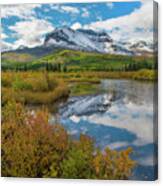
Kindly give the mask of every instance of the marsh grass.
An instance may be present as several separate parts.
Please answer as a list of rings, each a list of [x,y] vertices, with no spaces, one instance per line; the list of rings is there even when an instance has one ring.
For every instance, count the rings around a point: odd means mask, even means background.
[[[83,83],[77,83],[73,84],[72,88],[71,89],[71,96],[79,96],[91,94],[95,94],[100,92],[101,91],[99,85],[100,84],[85,83],[81,82]]]
[[[55,77],[50,76],[45,72],[41,73],[29,72],[23,73],[19,73],[7,72],[8,73],[3,73],[2,78],[2,103],[4,104],[12,98],[18,102],[20,102],[26,104],[48,104],[53,103],[59,99],[67,97],[69,94],[69,90],[67,84],[62,80]]]

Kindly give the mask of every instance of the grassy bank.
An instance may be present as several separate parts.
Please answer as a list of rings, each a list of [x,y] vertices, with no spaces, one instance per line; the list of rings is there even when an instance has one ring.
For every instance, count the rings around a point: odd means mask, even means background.
[[[82,72],[66,73],[66,77],[65,74],[65,73],[56,74],[57,76],[62,78],[66,80],[68,82],[82,82],[97,83],[101,80],[99,79],[123,79],[140,80],[146,80],[153,81],[157,80],[157,71],[153,70],[142,69],[142,70],[137,71],[133,71],[123,72],[125,71],[111,72],[112,71],[104,72],[88,71]]]

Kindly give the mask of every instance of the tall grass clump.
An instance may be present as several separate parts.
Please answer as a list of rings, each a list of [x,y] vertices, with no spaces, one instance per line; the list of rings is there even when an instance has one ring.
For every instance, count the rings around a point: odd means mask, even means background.
[[[27,72],[21,73],[7,72],[2,74],[2,103],[4,104],[12,98],[16,100],[17,102],[21,102],[27,104],[49,104],[54,102],[60,99],[68,97],[69,93],[69,89],[67,85],[63,80],[58,78],[54,76],[50,76],[46,71],[44,72]],[[12,73],[12,77],[10,74]]]

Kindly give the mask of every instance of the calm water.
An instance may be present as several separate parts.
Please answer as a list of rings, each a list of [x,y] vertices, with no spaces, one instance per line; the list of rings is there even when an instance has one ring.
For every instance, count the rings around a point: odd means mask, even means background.
[[[103,149],[108,146],[112,149],[120,150],[125,149],[129,146],[133,148],[134,152],[132,156],[138,163],[138,165],[135,169],[133,175],[130,179],[151,180],[155,179],[156,157],[155,153],[157,147],[154,132],[154,128],[157,127],[154,121],[154,84],[152,83],[134,81],[126,80],[103,80],[100,85],[103,93],[96,95],[91,95],[76,97],[70,97],[68,101],[60,107],[60,122],[67,128],[69,133],[75,137],[77,137],[82,133],[86,134],[94,138],[96,145]]]

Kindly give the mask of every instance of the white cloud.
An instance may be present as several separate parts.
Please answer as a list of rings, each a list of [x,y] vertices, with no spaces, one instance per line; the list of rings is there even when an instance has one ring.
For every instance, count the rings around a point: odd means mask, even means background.
[[[2,31],[1,36],[1,38],[2,40],[7,38],[8,36],[4,33]]]
[[[45,20],[35,19],[33,19],[29,21],[24,21],[18,22],[14,25],[9,27],[10,30],[15,32],[14,36],[17,38],[16,42],[13,44],[17,47],[21,45],[27,46],[29,47],[33,47],[37,45],[42,44],[44,35],[49,32],[53,31],[54,28],[52,24],[49,22]]]
[[[76,116],[77,115],[73,115],[69,118],[74,122],[76,123],[80,122],[80,117]]]
[[[148,166],[153,166],[157,164],[157,160],[156,155],[155,157],[153,153],[152,155],[150,154],[146,157],[141,157],[138,159],[137,160],[141,165]]]
[[[35,8],[41,7],[41,4],[22,4],[20,5],[5,5],[1,6],[1,17],[3,18],[7,18],[12,16],[16,16],[24,19],[29,19],[34,16],[36,16]]]
[[[82,9],[83,12],[81,16],[84,17],[89,17],[90,14],[89,11],[85,8]]]
[[[139,9],[135,9],[131,14],[115,18],[108,19],[104,21],[98,21],[85,26],[87,28],[91,28],[96,30],[100,30],[102,29],[108,31],[113,38],[113,39],[118,40],[133,40],[140,39],[144,40],[145,39],[152,40],[153,34],[152,30],[153,26],[153,2],[151,1],[144,1],[143,0],[142,5]]]
[[[79,9],[75,7],[62,5],[58,5],[50,4],[50,8],[53,10],[56,10],[63,13],[67,13],[76,14],[80,13]]]
[[[11,50],[13,49],[13,45],[10,43],[6,42],[2,40],[1,41],[1,50],[2,52],[6,51]]]
[[[50,9],[60,11],[60,5],[56,4],[49,4]]]
[[[112,9],[114,6],[115,5],[111,2],[110,2],[106,4],[109,8],[110,9]]]
[[[120,142],[114,142],[108,145],[109,148],[112,149],[116,149],[128,146],[129,145],[130,145],[128,142],[124,141]]]
[[[62,10],[63,10],[68,13],[77,13],[75,14],[79,13],[79,11],[76,7],[66,6],[61,6]]]
[[[75,30],[78,29],[82,28],[82,25],[78,22],[75,23],[70,27]]]

